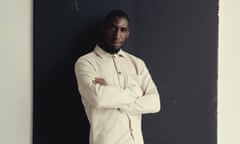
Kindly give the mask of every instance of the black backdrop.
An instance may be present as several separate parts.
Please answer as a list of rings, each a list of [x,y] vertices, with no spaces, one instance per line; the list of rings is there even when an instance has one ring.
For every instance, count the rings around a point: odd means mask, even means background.
[[[162,107],[160,113],[152,115],[144,115],[143,120],[143,131],[146,144],[216,144],[216,121],[217,61],[217,41],[218,19],[217,15],[218,5],[218,0],[108,0],[34,0],[34,103],[33,144],[88,144],[89,125],[81,103],[74,74],[74,63],[78,57],[86,53],[92,49],[95,44],[95,40],[97,33],[96,27],[110,10],[117,9],[123,10],[129,14],[131,21],[131,33],[126,50],[144,59],[159,89]]]

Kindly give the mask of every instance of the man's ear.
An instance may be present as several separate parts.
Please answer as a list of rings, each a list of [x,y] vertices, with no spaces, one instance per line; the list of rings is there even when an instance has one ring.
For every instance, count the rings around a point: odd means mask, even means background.
[[[129,37],[130,33],[128,30],[127,37],[128,38]]]

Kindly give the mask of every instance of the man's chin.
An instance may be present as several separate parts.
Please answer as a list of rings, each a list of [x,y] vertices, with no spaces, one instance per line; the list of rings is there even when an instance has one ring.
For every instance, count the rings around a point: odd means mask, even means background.
[[[117,50],[122,48],[123,45],[121,44],[112,44],[112,47]]]

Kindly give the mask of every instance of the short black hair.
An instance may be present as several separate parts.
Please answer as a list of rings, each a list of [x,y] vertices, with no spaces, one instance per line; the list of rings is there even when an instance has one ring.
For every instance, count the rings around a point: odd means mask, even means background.
[[[105,19],[105,25],[111,20],[116,17],[126,18],[129,23],[130,21],[128,15],[124,12],[120,10],[113,10],[111,11],[107,14],[107,15]]]

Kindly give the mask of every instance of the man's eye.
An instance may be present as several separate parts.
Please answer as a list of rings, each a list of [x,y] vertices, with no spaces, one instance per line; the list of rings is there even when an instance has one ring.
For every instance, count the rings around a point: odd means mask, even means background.
[[[123,32],[126,32],[128,30],[125,28],[121,28],[122,33]]]

